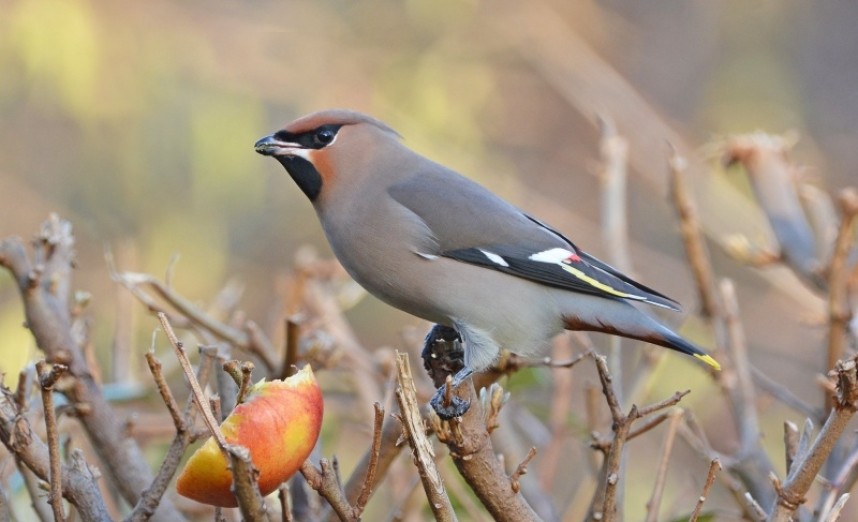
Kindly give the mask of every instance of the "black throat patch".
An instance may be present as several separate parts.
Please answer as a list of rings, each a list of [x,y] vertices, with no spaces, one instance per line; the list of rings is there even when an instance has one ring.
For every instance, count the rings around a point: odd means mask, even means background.
[[[295,156],[276,156],[276,158],[284,167],[298,186],[311,201],[315,201],[321,191],[322,185],[322,177],[312,163],[303,158]]]

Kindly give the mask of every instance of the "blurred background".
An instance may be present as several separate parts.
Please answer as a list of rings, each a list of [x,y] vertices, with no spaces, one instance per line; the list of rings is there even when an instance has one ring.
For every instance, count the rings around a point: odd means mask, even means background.
[[[630,145],[629,220],[633,273],[642,281],[680,300],[692,314],[698,307],[666,187],[668,140],[693,158],[690,172],[712,240],[737,231],[764,245],[770,235],[752,206],[747,181],[740,171],[723,171],[708,144],[726,134],[759,130],[799,136],[792,157],[806,176],[829,192],[856,182],[858,169],[858,2],[691,1],[605,2],[356,1],[191,1],[103,2],[80,0],[0,0],[0,236],[31,236],[51,211],[75,225],[78,255],[75,287],[92,293],[93,346],[105,369],[110,368],[112,348],[118,342],[138,365],[156,322],[111,281],[104,251],[111,250],[120,268],[163,276],[173,258],[172,285],[193,300],[208,301],[233,278],[247,287],[240,307],[272,332],[281,326],[271,308],[299,249],[309,244],[324,257],[331,255],[309,202],[277,163],[253,153],[253,142],[300,115],[327,107],[348,107],[374,115],[398,130],[410,147],[473,178],[556,227],[596,256],[607,255],[601,241],[598,116],[611,119]],[[813,404],[822,403],[814,375],[825,371],[820,300],[788,274],[742,267],[712,245],[717,273],[736,279],[754,364]],[[0,273],[0,371],[15,374],[36,352],[25,328],[17,290],[6,273]],[[404,328],[427,326],[367,296],[347,313],[366,346],[401,346]],[[653,394],[698,385],[685,406],[706,405],[708,378],[690,362],[670,357]],[[802,418],[784,407],[771,404],[764,421],[778,442],[782,420]],[[666,319],[694,337],[694,320],[677,316]],[[705,477],[705,467],[688,452],[697,481]],[[714,408],[698,415],[717,426],[720,413]],[[725,451],[731,443],[716,432],[710,438]],[[333,440],[332,450],[342,452],[345,442]]]

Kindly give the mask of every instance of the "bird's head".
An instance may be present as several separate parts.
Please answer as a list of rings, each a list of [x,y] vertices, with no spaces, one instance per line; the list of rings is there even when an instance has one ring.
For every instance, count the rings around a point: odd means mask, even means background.
[[[385,124],[369,116],[349,110],[333,109],[314,113],[295,120],[280,130],[255,142],[255,150],[260,154],[273,157],[281,163],[296,183],[311,201],[316,201],[325,185],[335,182],[338,172],[346,168],[355,168],[386,141],[397,142],[398,134]]]

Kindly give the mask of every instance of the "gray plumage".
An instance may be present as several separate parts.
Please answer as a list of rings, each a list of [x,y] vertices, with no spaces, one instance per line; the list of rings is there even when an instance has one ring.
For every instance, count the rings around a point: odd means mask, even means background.
[[[677,310],[675,302],[621,274],[581,250],[556,231],[529,216],[476,183],[407,149],[393,130],[373,118],[349,111],[333,110],[312,114],[257,142],[256,151],[279,160],[312,201],[334,253],[351,276],[368,291],[390,305],[427,320],[455,328],[465,341],[465,365],[476,372],[490,366],[502,347],[523,356],[543,353],[552,337],[566,329],[599,331],[647,341],[686,353],[717,367],[715,360],[629,303],[638,301]]]

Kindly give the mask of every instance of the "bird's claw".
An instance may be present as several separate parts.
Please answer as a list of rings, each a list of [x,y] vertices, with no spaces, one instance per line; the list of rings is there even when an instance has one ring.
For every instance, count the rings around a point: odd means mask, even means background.
[[[470,401],[461,398],[455,395],[447,397],[446,389],[446,385],[439,388],[430,400],[430,404],[438,416],[444,420],[450,420],[463,415],[470,409]]]

